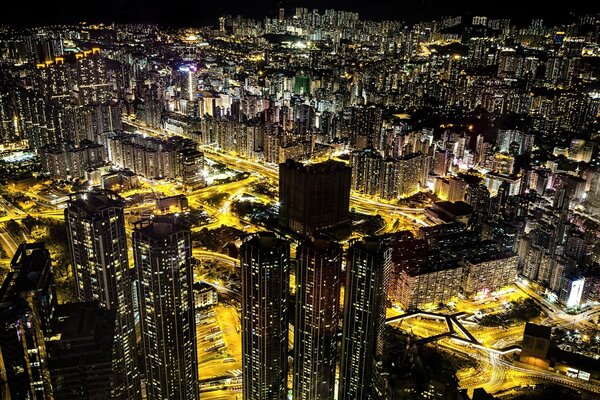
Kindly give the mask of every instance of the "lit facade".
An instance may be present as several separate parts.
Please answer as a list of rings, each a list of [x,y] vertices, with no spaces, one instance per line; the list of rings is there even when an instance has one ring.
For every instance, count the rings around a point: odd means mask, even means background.
[[[509,255],[507,256],[497,256],[489,260],[481,261],[468,261],[464,263],[464,281],[463,290],[466,294],[471,295],[481,293],[491,293],[505,286],[512,284],[516,280],[518,264],[518,255]]]
[[[269,233],[261,233],[245,241],[240,248],[240,255],[242,291],[242,342],[243,400],[287,400],[288,353],[288,323],[289,311],[287,302],[289,287],[290,264],[289,243]]]
[[[391,250],[383,239],[375,237],[369,237],[354,243],[348,250],[346,266],[346,278],[344,304],[344,319],[342,333],[341,362],[338,399],[343,400],[368,399],[372,383],[372,375],[376,361],[383,356],[383,335],[385,320],[386,299],[391,268]]]
[[[194,400],[199,398],[198,385],[197,349],[194,304],[191,233],[174,215],[158,216],[151,220],[143,220],[136,223],[133,234],[133,242],[135,267],[139,288],[139,300],[140,320],[147,398],[151,400],[165,399]]]
[[[104,308],[117,310],[117,316],[114,347],[114,369],[117,379],[114,398],[137,399],[140,395],[140,379],[138,371],[133,308],[132,285],[128,261],[124,214],[124,200],[114,193],[104,190],[92,192],[84,192],[72,195],[65,210],[65,217],[77,297],[80,302],[96,301]]]
[[[300,400],[330,400],[334,399],[337,344],[336,339],[340,316],[340,291],[342,276],[342,249],[340,245],[322,237],[306,239],[297,249],[296,290],[296,304],[294,340],[294,373],[293,398]]]
[[[47,364],[46,344],[44,338],[50,330],[50,318],[56,302],[50,255],[42,244],[23,244],[18,249],[11,263],[11,269],[0,289],[0,342],[3,382],[4,388],[8,390],[7,397],[14,399],[44,399],[53,397],[52,386]]]
[[[436,306],[440,303],[445,303],[458,296],[462,285],[463,275],[463,268],[454,264],[449,265],[443,265],[438,268],[419,268],[409,269],[401,271],[397,280],[395,290],[395,297],[400,304],[407,309],[412,308],[419,308],[426,305],[432,306]]]

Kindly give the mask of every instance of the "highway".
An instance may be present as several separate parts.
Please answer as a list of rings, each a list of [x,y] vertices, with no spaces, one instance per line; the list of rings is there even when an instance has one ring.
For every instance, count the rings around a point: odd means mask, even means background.
[[[570,326],[579,324],[583,327],[598,329],[597,325],[593,324],[591,320],[595,317],[600,316],[600,307],[597,306],[578,314],[568,314],[557,304],[548,301],[544,296],[540,294],[530,286],[517,281],[515,286],[521,291],[531,298],[535,300],[544,307],[544,311],[548,314],[548,318],[543,323],[555,327],[564,328]]]
[[[473,345],[460,340],[446,338],[438,340],[437,344],[453,352],[459,353],[477,361],[476,373],[459,374],[461,387],[471,389],[477,387],[482,387],[490,393],[494,393],[514,387],[546,381],[551,381],[566,386],[587,391],[591,393],[600,393],[600,386],[594,383],[567,377],[558,373],[515,361],[498,353],[495,349],[501,349],[519,342],[522,337],[523,325],[518,325],[505,330],[499,329],[474,327],[469,329],[480,342],[489,343],[489,347]],[[447,331],[442,321],[429,318],[410,318],[410,322],[401,320],[393,325],[421,338],[431,337]]]
[[[13,259],[12,258],[16,252],[18,247],[18,243],[14,239],[11,234],[2,227],[0,230],[0,241],[3,248],[7,254],[9,259]]]
[[[388,233],[399,218],[408,220],[408,224],[416,224],[419,226],[430,226],[431,224],[426,221],[423,208],[418,208],[404,207],[392,204],[364,196],[352,191],[350,198],[350,208],[359,212],[370,215],[379,215],[385,220],[387,227],[383,230]],[[230,167],[230,168],[253,172],[271,180],[274,184],[278,184],[278,170],[277,166],[272,166],[253,161],[216,151],[209,146],[203,146],[202,149],[207,157]],[[405,223],[406,229],[414,228]]]
[[[415,224],[419,226],[431,226],[424,215],[424,208],[419,208],[403,207],[373,198],[370,198],[352,191],[350,199],[350,207],[362,213],[373,215],[380,215],[386,222],[389,227],[393,226],[400,217],[408,220],[411,224]],[[269,165],[262,163],[253,161],[215,150],[212,145],[203,145],[200,146],[206,157],[223,164],[233,169],[248,172],[253,172],[261,176],[269,179],[274,183],[278,183],[278,167],[275,165]],[[128,119],[123,122],[143,132],[163,138],[171,136],[167,131],[150,128],[134,120]],[[413,228],[405,223],[406,229]],[[392,228],[388,228],[384,231],[390,231]]]
[[[6,222],[21,219],[27,215],[21,210],[12,204],[8,201],[2,196],[0,196],[0,207],[6,212],[6,216],[1,218],[0,222]],[[15,254],[19,244],[15,239],[4,227],[0,227],[0,244],[7,254],[8,258],[11,259]]]

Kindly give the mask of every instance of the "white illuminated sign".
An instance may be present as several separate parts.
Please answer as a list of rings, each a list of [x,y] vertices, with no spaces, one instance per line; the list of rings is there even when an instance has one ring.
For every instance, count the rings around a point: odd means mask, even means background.
[[[567,304],[566,304],[568,308],[576,306],[580,304],[582,296],[584,286],[585,278],[580,278],[580,279],[573,281],[571,285],[571,288],[568,299]]]

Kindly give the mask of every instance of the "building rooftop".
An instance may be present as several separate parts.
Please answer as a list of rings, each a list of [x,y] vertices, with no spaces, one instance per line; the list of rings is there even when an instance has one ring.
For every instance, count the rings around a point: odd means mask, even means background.
[[[21,300],[21,293],[30,291],[39,290],[45,285],[47,275],[51,272],[50,263],[50,255],[43,243],[35,243],[31,244],[21,244],[17,250],[11,262],[11,269],[0,288],[0,313],[11,308]]]
[[[70,303],[58,305],[55,309],[53,323],[53,332],[60,335],[61,340],[70,340],[87,337],[93,337],[101,333],[98,329],[105,324],[105,319],[114,319],[116,315],[114,311],[100,309],[97,302],[85,302],[81,303]]]
[[[182,219],[178,216],[174,214],[169,214],[165,215],[159,215],[149,219],[140,220],[134,224],[134,231],[139,233],[147,237],[158,240],[164,238],[164,236],[173,234],[182,231],[188,230],[188,228]]]
[[[475,185],[480,184],[483,180],[484,179],[480,177],[475,175],[467,174],[458,174],[458,177],[462,179],[466,182],[471,185]]]
[[[119,195],[112,191],[103,189],[95,189],[97,190],[86,192],[81,192],[70,195],[68,205],[69,203],[69,208],[75,207],[89,214],[94,214],[112,208],[124,206],[124,200]]]
[[[451,202],[449,201],[441,201],[435,202],[433,208],[441,210],[447,214],[456,217],[469,215],[473,212],[473,208],[468,204],[462,201]]]
[[[319,233],[303,241],[301,245],[304,247],[310,248],[320,254],[327,254],[328,252],[341,250],[341,245],[326,235]]]
[[[524,335],[537,337],[540,338],[550,339],[551,333],[551,327],[540,325],[534,324],[527,321],[524,331]]]
[[[350,249],[357,249],[372,255],[376,255],[387,248],[387,240],[380,237],[374,236],[368,236],[363,238],[356,240],[351,244]]]
[[[564,350],[554,346],[551,346],[549,350],[548,357],[550,359],[554,359],[558,362],[563,363],[567,365],[572,368],[581,369],[587,372],[600,371],[600,360],[580,354]]]
[[[193,288],[194,290],[202,292],[208,290],[215,290],[215,288],[206,282],[200,281],[201,282],[196,282],[193,284]]]
[[[280,164],[280,168],[283,166],[300,170],[302,170],[307,173],[316,173],[330,171],[334,171],[351,170],[351,168],[346,164],[342,162],[330,159],[322,162],[316,163],[303,163],[292,159],[288,159],[285,163]]]
[[[264,250],[271,250],[288,242],[278,237],[272,232],[260,232],[244,242],[244,244],[250,245],[250,246]]]

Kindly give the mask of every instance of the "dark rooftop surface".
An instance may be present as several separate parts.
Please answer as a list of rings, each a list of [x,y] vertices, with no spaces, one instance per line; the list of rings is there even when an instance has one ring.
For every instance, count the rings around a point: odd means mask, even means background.
[[[468,204],[462,201],[451,202],[447,201],[434,202],[434,209],[439,209],[444,211],[454,216],[462,216],[471,214],[473,211],[472,207]]]
[[[537,337],[542,338],[550,339],[551,333],[551,327],[539,325],[528,322],[525,326],[524,335]]]
[[[75,193],[70,196],[69,203],[69,208],[74,207],[82,210],[90,214],[94,214],[114,207],[124,207],[124,200],[117,194],[109,190],[95,190],[95,191]]]
[[[557,347],[551,346],[548,353],[548,358],[553,359],[559,362],[566,364],[571,367],[584,370],[585,372],[600,371],[600,360],[594,359],[594,358],[564,350]]]
[[[280,170],[283,165],[292,168],[294,168],[305,171],[307,173],[313,173],[329,171],[343,170],[347,169],[350,170],[351,168],[343,162],[332,160],[331,159],[318,163],[304,163],[296,161],[292,159],[288,159],[285,163],[280,164]]]
[[[54,314],[55,318],[54,332],[61,334],[61,339],[74,339],[88,337],[92,337],[99,334],[104,334],[108,332],[101,332],[100,327],[104,325],[104,319],[110,316],[111,311],[99,309],[97,302],[84,302],[82,303],[74,303],[62,304],[56,307]]]
[[[21,300],[21,293],[28,291],[36,290],[44,281],[43,276],[44,272],[50,272],[44,270],[49,259],[49,254],[43,243],[36,243],[32,244],[21,244],[11,262],[11,267],[12,271],[8,273],[0,289],[0,312],[12,306],[17,302]]]
[[[180,218],[173,214],[166,215],[162,215],[156,216],[152,219],[144,220],[136,222],[134,233],[137,232],[149,238],[157,240],[164,239],[165,235],[170,235],[188,229]]]

